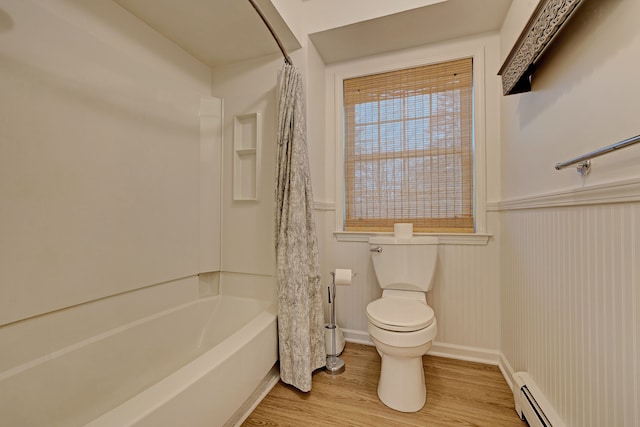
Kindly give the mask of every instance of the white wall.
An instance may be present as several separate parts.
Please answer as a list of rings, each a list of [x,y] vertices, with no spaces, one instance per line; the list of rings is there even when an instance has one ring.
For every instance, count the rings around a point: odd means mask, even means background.
[[[324,181],[327,197],[321,201],[316,212],[322,256],[322,272],[326,274],[336,268],[351,268],[356,273],[352,285],[339,287],[336,306],[338,324],[345,330],[348,338],[368,342],[366,305],[381,295],[372,266],[366,237],[333,234],[343,229],[340,222],[342,205],[341,178],[341,118],[337,111],[341,108],[335,97],[336,80],[354,70],[373,72],[378,68],[394,64],[396,68],[412,62],[443,60],[452,55],[477,54],[481,56],[475,64],[477,73],[483,76],[479,84],[483,86],[476,101],[480,114],[477,127],[484,149],[475,154],[480,168],[485,171],[480,194],[480,204],[493,206],[500,196],[500,164],[499,121],[500,83],[496,73],[498,68],[499,42],[497,35],[481,35],[475,37],[406,50],[329,66],[326,72],[327,107],[326,156],[322,159],[311,158],[312,168],[322,161],[326,162]],[[451,243],[440,246],[438,268],[433,290],[427,297],[438,321],[438,334],[434,351],[443,354],[482,359],[496,363],[499,346],[499,227],[497,212],[488,212],[485,219],[487,232],[492,235],[487,244],[469,245]]]
[[[274,276],[275,271],[274,228],[274,193],[276,150],[276,90],[278,73],[283,63],[282,56],[269,56],[216,68],[213,72],[213,92],[225,100],[224,111],[222,217],[222,249],[221,270],[229,272]],[[260,174],[258,178],[257,201],[233,200],[233,116],[260,112],[262,127],[262,140],[260,158]]]
[[[516,371],[528,371],[567,426],[640,426],[640,318],[637,314],[640,308],[640,233],[640,146],[635,146],[594,160],[591,175],[580,178],[573,168],[555,172],[554,164],[637,134],[640,103],[637,70],[640,65],[640,34],[635,17],[640,16],[640,3],[634,0],[603,0],[584,4],[539,65],[534,77],[532,92],[502,98],[502,140],[503,201],[499,203],[502,241],[501,304],[502,308],[501,347],[506,364]],[[527,7],[523,3],[513,2],[512,8]]]
[[[213,93],[225,99],[224,112],[223,181],[222,202],[222,270],[226,272],[275,277],[274,208],[275,169],[277,148],[277,84],[279,73],[283,65],[283,58],[278,54],[218,67],[213,70]],[[304,48],[290,54],[295,65],[301,71],[307,107],[307,143],[311,162],[310,166],[315,200],[326,200],[325,178],[325,157],[324,118],[325,110],[324,65],[314,48],[303,42]],[[234,173],[233,168],[233,116],[259,112],[262,118],[262,140],[257,195],[257,201],[238,201],[233,198]]]
[[[213,74],[213,92],[225,99],[223,195],[223,230],[222,271],[273,277],[275,262],[273,239],[273,187],[275,179],[276,91],[277,75],[282,65],[282,58],[276,55],[216,68]],[[303,48],[292,55],[294,62],[303,74],[307,104],[307,138],[313,187],[323,286],[330,284],[330,272],[337,268],[352,268],[356,274],[352,285],[338,289],[338,322],[352,340],[368,341],[365,306],[381,294],[373,273],[367,244],[363,242],[338,242],[333,232],[339,229],[336,224],[336,151],[337,143],[333,126],[325,126],[335,115],[335,105],[327,93],[333,91],[332,70],[327,71],[313,45],[303,42]],[[439,269],[434,290],[429,297],[438,317],[440,350],[496,362],[499,345],[499,267],[496,214],[488,213],[488,232],[494,235],[486,245],[446,245],[441,247]],[[453,50],[479,50],[483,53],[484,95],[481,107],[486,105],[481,124],[486,150],[480,158],[486,161],[486,198],[495,202],[500,194],[499,161],[499,80],[494,73],[498,69],[499,41],[497,35],[487,35],[388,55],[372,61],[406,61],[408,57],[428,58]],[[263,137],[258,201],[233,201],[233,115],[260,112],[263,118]]]
[[[111,2],[90,3],[67,0],[0,0],[0,325],[153,284],[171,282],[161,308],[184,286],[191,297],[198,293],[193,279],[198,271],[228,271],[228,286],[242,288],[234,273],[258,275],[266,287],[274,273],[273,224],[273,188],[275,164],[276,79],[283,60],[277,55],[217,68],[211,86],[210,70]],[[639,2],[632,0],[587,1],[539,65],[530,93],[501,98],[497,69],[536,1],[514,1],[501,33],[383,55],[382,61],[405,60],[409,55],[428,57],[464,45],[484,48],[485,70],[484,126],[488,244],[484,245],[442,245],[434,288],[428,297],[440,324],[436,349],[444,353],[492,359],[499,350],[510,369],[529,371],[567,425],[598,426],[640,425],[640,329],[639,242],[640,146],[594,160],[592,174],[582,179],[572,170],[554,171],[554,163],[639,133],[636,124],[640,106],[637,75],[640,58]],[[367,340],[365,306],[380,295],[365,241],[337,241],[336,142],[334,108],[329,95],[333,82],[313,46],[305,39],[293,58],[303,73],[307,95],[308,137],[324,283],[329,283],[329,272],[340,266],[356,272],[352,286],[338,288],[338,321],[353,339]],[[232,200],[233,116],[253,112],[261,112],[263,141],[257,202]],[[4,342],[20,342],[24,328],[45,323],[46,316],[2,328]],[[208,94],[225,98],[223,158],[209,136],[218,132],[219,105]],[[222,254],[217,243],[220,209],[223,215]],[[217,210],[217,182],[223,178],[222,207]],[[205,233],[213,246],[200,239]]]
[[[223,197],[223,230],[222,271],[273,277],[275,262],[273,242],[273,193],[275,161],[276,78],[283,59],[275,55],[216,68],[213,73],[213,93],[225,99]],[[292,55],[295,65],[300,68],[303,76],[307,106],[307,139],[314,196],[323,286],[330,284],[330,272],[337,268],[352,268],[356,274],[352,285],[338,289],[338,322],[352,340],[368,341],[365,306],[381,294],[373,273],[367,244],[363,242],[338,241],[333,233],[339,229],[336,220],[336,211],[339,207],[336,154],[339,147],[334,126],[335,106],[331,95],[334,85],[331,75],[336,69],[327,69],[306,35],[303,22],[290,22],[303,47]],[[444,352],[496,362],[499,346],[499,255],[497,213],[488,212],[486,218],[487,230],[492,236],[486,245],[446,245],[441,247],[439,269],[434,289],[429,298],[436,311],[439,324],[438,348]],[[480,167],[486,171],[482,201],[495,204],[501,195],[499,129],[500,83],[496,73],[499,66],[500,39],[495,35],[485,35],[399,52],[358,61],[406,62],[408,58],[429,59],[455,51],[481,51],[484,94],[478,101],[481,111],[479,128],[483,135],[485,149],[479,156]],[[234,115],[256,111],[263,115],[263,137],[259,194],[258,201],[234,201],[232,196],[233,182],[232,158],[233,140],[232,122]],[[303,13],[300,9],[283,11],[279,9],[285,18]]]
[[[637,314],[640,307],[639,277],[640,219],[640,203],[590,206],[575,206],[507,211],[503,216],[502,282],[503,286],[502,351],[514,371],[528,371],[567,426],[640,426],[638,413],[640,370],[640,327]]]
[[[197,274],[199,270],[200,198],[201,102],[210,102],[210,70],[112,2],[77,2],[62,0],[1,0],[0,11],[0,227],[0,325],[39,314],[143,287]],[[218,260],[206,263],[210,269],[217,266]],[[207,229],[215,236],[216,224]],[[216,197],[208,197],[209,209]],[[209,249],[210,256],[216,257],[215,249]]]
[[[634,18],[637,12],[638,2],[623,0],[605,0],[582,5],[570,22],[570,30],[562,33],[540,63],[533,77],[533,92],[525,94],[506,97],[502,105],[503,169],[503,199],[511,199],[565,189],[570,189],[618,180],[637,175],[637,161],[640,156],[638,147],[594,160],[592,173],[585,179],[570,171],[558,172],[553,168],[556,163],[638,134],[636,115],[640,107],[640,99],[637,95],[638,35]],[[514,2],[512,8],[521,6],[519,2]]]
[[[500,59],[501,63],[504,61],[510,52],[535,9],[541,0],[518,0],[516,5],[511,6],[508,11],[500,31]]]

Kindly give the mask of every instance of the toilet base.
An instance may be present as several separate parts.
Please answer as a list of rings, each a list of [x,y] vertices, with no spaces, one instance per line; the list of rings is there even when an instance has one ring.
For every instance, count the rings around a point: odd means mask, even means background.
[[[395,410],[402,412],[417,412],[423,407],[426,401],[426,388],[422,356],[416,357],[397,357],[382,353],[382,363],[377,391],[380,399],[385,405]]]
[[[437,333],[437,325],[434,318],[430,325],[422,329],[407,332],[401,331],[392,331],[381,328],[368,321],[368,329],[371,339],[382,358],[378,388],[378,396],[383,403],[393,409],[403,412],[415,412],[420,410],[426,402],[426,387],[422,356],[428,352]]]

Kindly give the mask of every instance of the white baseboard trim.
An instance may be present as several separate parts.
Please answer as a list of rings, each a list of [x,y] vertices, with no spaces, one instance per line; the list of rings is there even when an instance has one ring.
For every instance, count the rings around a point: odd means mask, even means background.
[[[515,372],[511,365],[502,352],[500,352],[500,357],[498,366],[504,377],[510,389],[513,391],[513,384],[514,386],[513,376]]]
[[[242,424],[268,394],[279,381],[280,379],[279,370],[276,364],[267,374],[253,393],[228,421],[224,425],[224,427],[237,427],[242,425]]]
[[[492,350],[474,347],[443,343],[441,342],[434,342],[431,348],[427,354],[434,356],[449,358],[466,361],[482,363],[492,365],[499,365],[499,352],[496,350]]]
[[[513,390],[513,380],[514,370],[504,354],[500,351],[438,342],[434,342],[430,350],[427,354],[434,356],[480,363],[497,366],[502,374],[510,390]],[[370,338],[368,332],[349,329],[343,329],[346,342],[368,345],[372,346],[374,345]]]
[[[372,346],[374,345],[370,338],[370,337],[367,331],[363,331],[350,329],[342,329],[343,334],[346,342],[368,345]]]
[[[499,366],[500,354],[498,351],[466,346],[438,342],[434,342],[430,350],[427,354],[435,356],[487,364]],[[373,346],[374,345],[370,338],[368,332],[364,331],[349,329],[342,329],[343,333],[345,337],[345,341],[348,342]]]
[[[427,354],[434,356],[480,363],[497,366],[502,374],[510,390],[513,390],[513,376],[515,372],[504,354],[500,351],[460,345],[438,342],[434,342],[430,350]],[[342,329],[346,342],[361,344],[373,346],[374,345],[370,338],[368,332],[364,331],[349,329]]]

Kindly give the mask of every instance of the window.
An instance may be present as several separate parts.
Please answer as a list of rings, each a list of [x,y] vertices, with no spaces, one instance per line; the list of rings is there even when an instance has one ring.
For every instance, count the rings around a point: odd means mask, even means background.
[[[345,231],[392,231],[394,222],[412,222],[417,232],[459,232],[470,233],[474,232],[473,181],[473,93],[472,58],[452,61],[347,79],[343,82],[345,148]]]

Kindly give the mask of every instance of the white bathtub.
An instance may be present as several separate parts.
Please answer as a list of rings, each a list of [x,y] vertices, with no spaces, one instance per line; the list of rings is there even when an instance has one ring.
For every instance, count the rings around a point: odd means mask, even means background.
[[[277,359],[276,309],[272,302],[228,296],[214,296],[196,300],[101,333],[0,373],[0,424],[14,427],[25,426],[164,426],[223,426],[243,404],[270,371]]]

